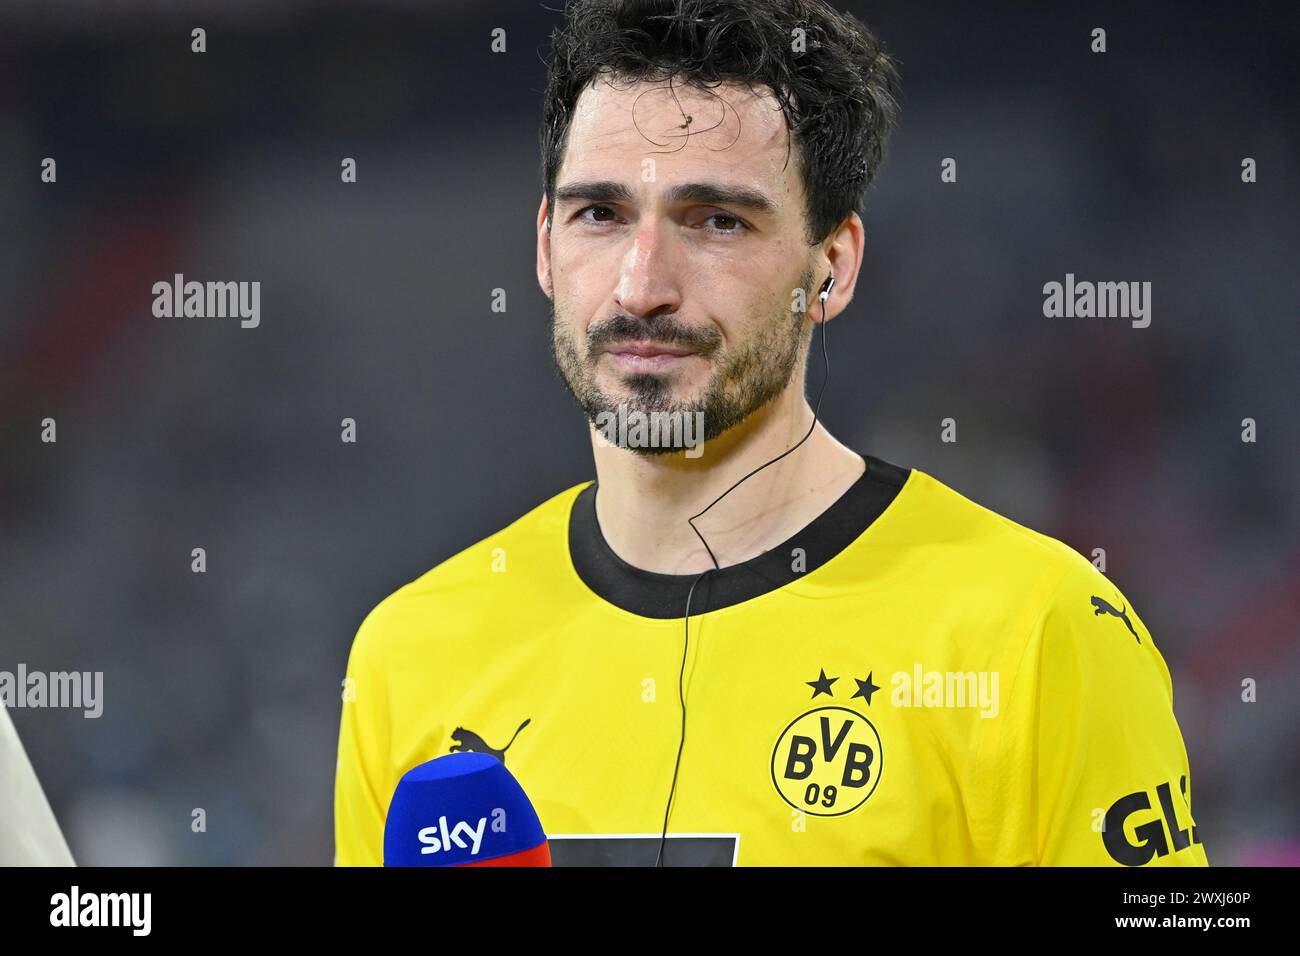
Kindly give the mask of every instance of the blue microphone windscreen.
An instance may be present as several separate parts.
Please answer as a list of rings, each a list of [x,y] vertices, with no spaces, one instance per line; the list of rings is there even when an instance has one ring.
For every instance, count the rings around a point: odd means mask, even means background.
[[[499,759],[490,754],[469,751],[447,754],[413,768],[400,779],[389,808],[384,833],[384,866],[451,866],[464,865],[533,849],[547,840],[539,819],[523,789]]]

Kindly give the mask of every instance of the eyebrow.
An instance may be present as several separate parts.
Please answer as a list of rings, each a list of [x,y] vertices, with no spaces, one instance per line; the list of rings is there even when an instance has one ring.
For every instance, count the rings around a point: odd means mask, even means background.
[[[738,185],[710,182],[690,182],[676,185],[667,190],[666,198],[671,203],[697,203],[737,207],[772,216],[777,212],[776,204],[760,191]],[[634,201],[631,191],[621,182],[606,180],[602,181],[576,181],[556,188],[556,204],[580,201],[590,202],[611,201],[630,203]]]

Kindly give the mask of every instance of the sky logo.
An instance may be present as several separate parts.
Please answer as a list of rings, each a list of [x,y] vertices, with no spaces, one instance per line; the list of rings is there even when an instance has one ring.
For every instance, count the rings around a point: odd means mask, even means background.
[[[439,816],[438,825],[421,828],[418,833],[418,838],[422,846],[420,851],[421,855],[433,854],[442,851],[450,851],[455,847],[462,849],[469,847],[471,856],[478,855],[486,826],[487,818],[483,817],[478,820],[475,828],[465,821],[458,822],[449,831],[446,816]],[[470,843],[465,842],[466,838],[471,839]]]

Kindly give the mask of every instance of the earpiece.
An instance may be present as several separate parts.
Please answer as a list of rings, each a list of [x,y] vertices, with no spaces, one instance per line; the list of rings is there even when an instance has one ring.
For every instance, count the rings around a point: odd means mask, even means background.
[[[713,566],[696,577],[687,593],[684,617],[684,640],[682,661],[679,673],[679,699],[682,711],[681,735],[661,833],[661,839],[654,864],[656,868],[662,866],[670,814],[684,745],[686,721],[686,706],[683,681],[689,643],[689,627],[693,594],[698,584],[710,573],[722,570],[712,550],[694,522],[749,478],[795,451],[811,436],[818,423],[822,401],[829,378],[829,359],[826,341],[826,303],[835,281],[833,274],[823,283],[818,295],[822,308],[822,321],[817,325],[821,330],[822,348],[825,371],[813,410],[812,424],[800,440],[784,452],[751,471],[732,485],[701,511],[688,519],[688,523],[708,554]]]

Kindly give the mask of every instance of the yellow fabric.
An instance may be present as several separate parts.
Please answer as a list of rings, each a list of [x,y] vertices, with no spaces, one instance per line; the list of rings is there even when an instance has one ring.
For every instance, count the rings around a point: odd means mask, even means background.
[[[1193,834],[1188,759],[1173,710],[1170,674],[1152,638],[1123,595],[1080,554],[976,504],[916,469],[891,505],[851,546],[791,584],[737,605],[691,617],[685,676],[687,727],[669,833],[738,834],[736,865],[1120,865],[1107,841],[1131,862],[1148,855],[1150,865],[1208,865],[1204,847]],[[335,799],[336,864],[380,865],[386,808],[401,774],[477,735],[496,749],[528,793],[548,834],[660,834],[678,746],[683,622],[639,617],[599,598],[576,576],[567,549],[568,520],[577,485],[385,598],[362,622],[351,651],[344,690]],[[812,687],[824,672],[829,683],[829,695]],[[867,703],[858,680],[878,686]],[[1094,596],[1125,617],[1098,609]]]

